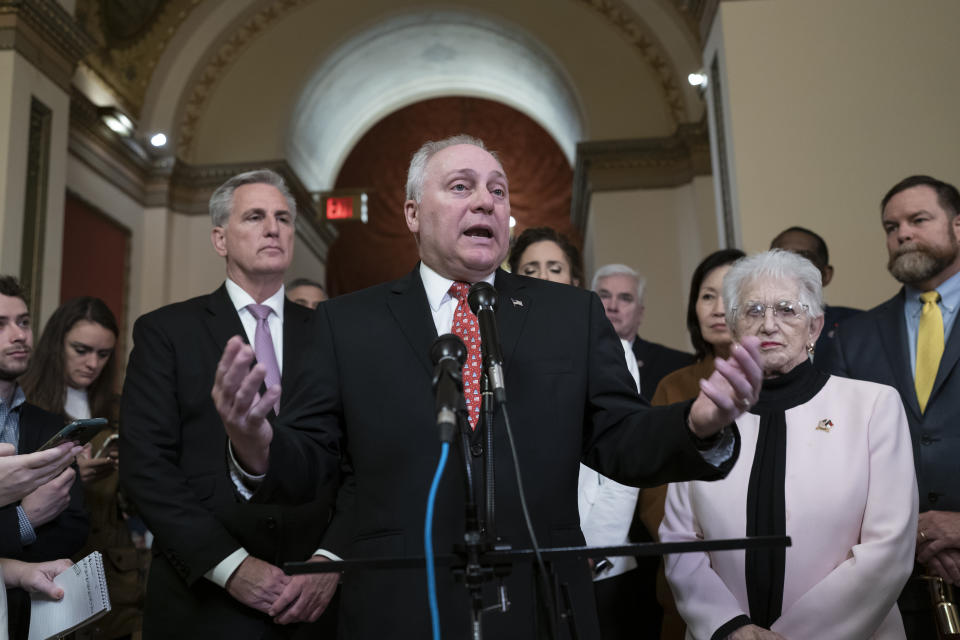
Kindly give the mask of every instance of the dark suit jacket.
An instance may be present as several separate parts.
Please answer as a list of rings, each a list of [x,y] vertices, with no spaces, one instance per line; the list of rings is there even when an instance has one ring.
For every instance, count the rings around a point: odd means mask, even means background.
[[[920,499],[920,511],[939,510],[960,511],[960,485],[957,472],[960,458],[960,374],[957,370],[960,357],[960,322],[955,322],[945,347],[936,379],[925,412],[921,414],[916,395],[912,365],[909,361],[909,350],[904,317],[904,290],[875,308],[844,321],[837,335],[834,373],[853,378],[883,383],[898,388],[907,416],[911,433]]]
[[[509,412],[528,504],[540,546],[583,545],[577,509],[578,463],[583,460],[616,480],[651,485],[687,477],[720,477],[732,464],[732,460],[720,471],[703,462],[684,423],[688,405],[651,409],[639,400],[623,359],[623,351],[595,293],[498,271],[495,284],[500,296],[497,317],[504,359]],[[418,269],[405,278],[327,301],[318,308],[322,367],[311,369],[317,394],[302,421],[328,429],[344,428],[345,454],[352,472],[346,478],[323,546],[343,557],[423,556],[424,505],[440,452],[428,351],[437,334]],[[347,573],[341,586],[340,637],[353,640],[430,637],[425,574],[422,570]],[[497,533],[516,548],[529,548],[502,417],[498,415],[495,428]],[[464,524],[464,476],[461,447],[455,447],[439,490],[434,523],[435,550],[443,555],[462,539]],[[512,608],[509,613],[484,616],[484,636],[500,640],[533,638],[530,566],[518,566],[507,581]],[[582,638],[597,638],[596,614],[587,563],[570,561],[557,564],[560,580],[569,585]],[[443,568],[437,570],[443,637],[453,639],[468,638],[468,602],[465,591]],[[470,463],[476,464],[484,446],[475,431]]]
[[[644,340],[638,336],[633,343],[632,348],[637,360],[641,385],[641,396],[649,402],[653,396],[661,379],[676,370],[695,363],[695,355],[667,347],[663,345]]]
[[[83,487],[77,475],[70,491],[70,502],[67,508],[51,521],[34,529],[38,540],[24,548],[20,543],[16,503],[0,508],[0,557],[7,557],[30,562],[40,562],[70,557],[82,548],[88,534],[88,520],[83,501]],[[21,408],[18,453],[33,453],[63,427],[64,423],[63,417],[46,411],[28,403],[24,403]],[[29,616],[29,595],[21,589],[9,589],[8,596],[10,638],[27,638]]]
[[[337,445],[334,441],[315,442],[293,437],[282,419],[302,402],[308,390],[299,385],[304,370],[317,364],[306,358],[317,335],[311,311],[289,301],[285,302],[281,406],[270,449],[271,474],[247,503],[239,498],[228,473],[226,433],[210,397],[217,363],[227,340],[234,335],[246,336],[224,286],[214,293],[164,307],[141,317],[134,326],[134,345],[126,375],[121,412],[121,483],[155,536],[144,620],[145,638],[261,638],[293,633],[296,628],[274,626],[267,616],[236,602],[225,590],[202,577],[205,573],[242,545],[253,555],[278,566],[284,561],[305,560],[317,548],[331,512],[337,472]]]
[[[834,362],[836,352],[835,341],[841,321],[864,312],[862,310],[847,307],[827,305],[824,310],[825,319],[823,329],[815,345],[814,365],[824,372],[832,372],[837,368]]]

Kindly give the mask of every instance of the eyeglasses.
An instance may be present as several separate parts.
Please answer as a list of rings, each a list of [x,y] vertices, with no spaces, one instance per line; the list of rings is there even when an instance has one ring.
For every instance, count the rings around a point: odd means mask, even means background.
[[[756,323],[762,321],[766,314],[766,309],[771,309],[775,318],[778,318],[787,323],[794,323],[799,321],[804,313],[810,309],[808,305],[788,300],[782,300],[768,306],[762,302],[748,301],[738,307],[732,307],[734,314],[751,323]]]

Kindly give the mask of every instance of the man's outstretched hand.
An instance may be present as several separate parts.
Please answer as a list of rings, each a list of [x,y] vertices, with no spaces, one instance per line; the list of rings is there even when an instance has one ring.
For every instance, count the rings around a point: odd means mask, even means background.
[[[693,404],[690,413],[690,428],[698,438],[705,439],[715,434],[754,405],[759,397],[763,376],[759,347],[759,339],[753,336],[745,336],[741,342],[732,345],[730,358],[724,359],[718,358],[715,362],[715,371],[708,379],[700,380],[700,392]]]
[[[234,454],[243,469],[254,476],[267,473],[269,457],[269,448],[273,435],[273,429],[265,417],[280,397],[281,389],[279,384],[267,389],[262,397],[258,392],[265,377],[265,368],[261,365],[252,366],[255,358],[253,349],[238,336],[234,336],[228,341],[218,365],[211,395],[233,447]]]

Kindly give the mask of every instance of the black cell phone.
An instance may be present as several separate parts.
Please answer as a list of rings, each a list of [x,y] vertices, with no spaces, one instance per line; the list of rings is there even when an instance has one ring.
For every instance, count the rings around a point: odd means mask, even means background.
[[[92,418],[75,420],[67,425],[40,447],[40,450],[48,449],[56,446],[64,442],[72,441],[80,445],[85,445],[102,430],[107,427],[108,421],[106,418]]]

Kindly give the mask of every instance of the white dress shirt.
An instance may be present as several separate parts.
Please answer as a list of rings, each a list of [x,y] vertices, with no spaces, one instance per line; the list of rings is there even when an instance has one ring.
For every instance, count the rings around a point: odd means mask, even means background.
[[[618,483],[581,463],[578,482],[578,505],[581,528],[588,546],[611,546],[629,543],[629,533],[640,489]],[[595,581],[615,577],[635,568],[637,564],[635,556],[618,556],[609,558],[611,568],[593,577]],[[629,341],[621,339],[627,367],[636,385],[638,394],[640,390],[639,369]]]
[[[457,299],[449,294],[449,290],[454,282],[453,280],[443,277],[421,261],[420,268],[420,273],[438,336],[451,332],[453,320],[458,303]],[[481,280],[493,285],[495,278],[495,271]]]
[[[74,419],[88,419],[92,417],[89,403],[88,394],[86,389],[76,389],[67,385],[64,407],[64,411],[66,415]]]

